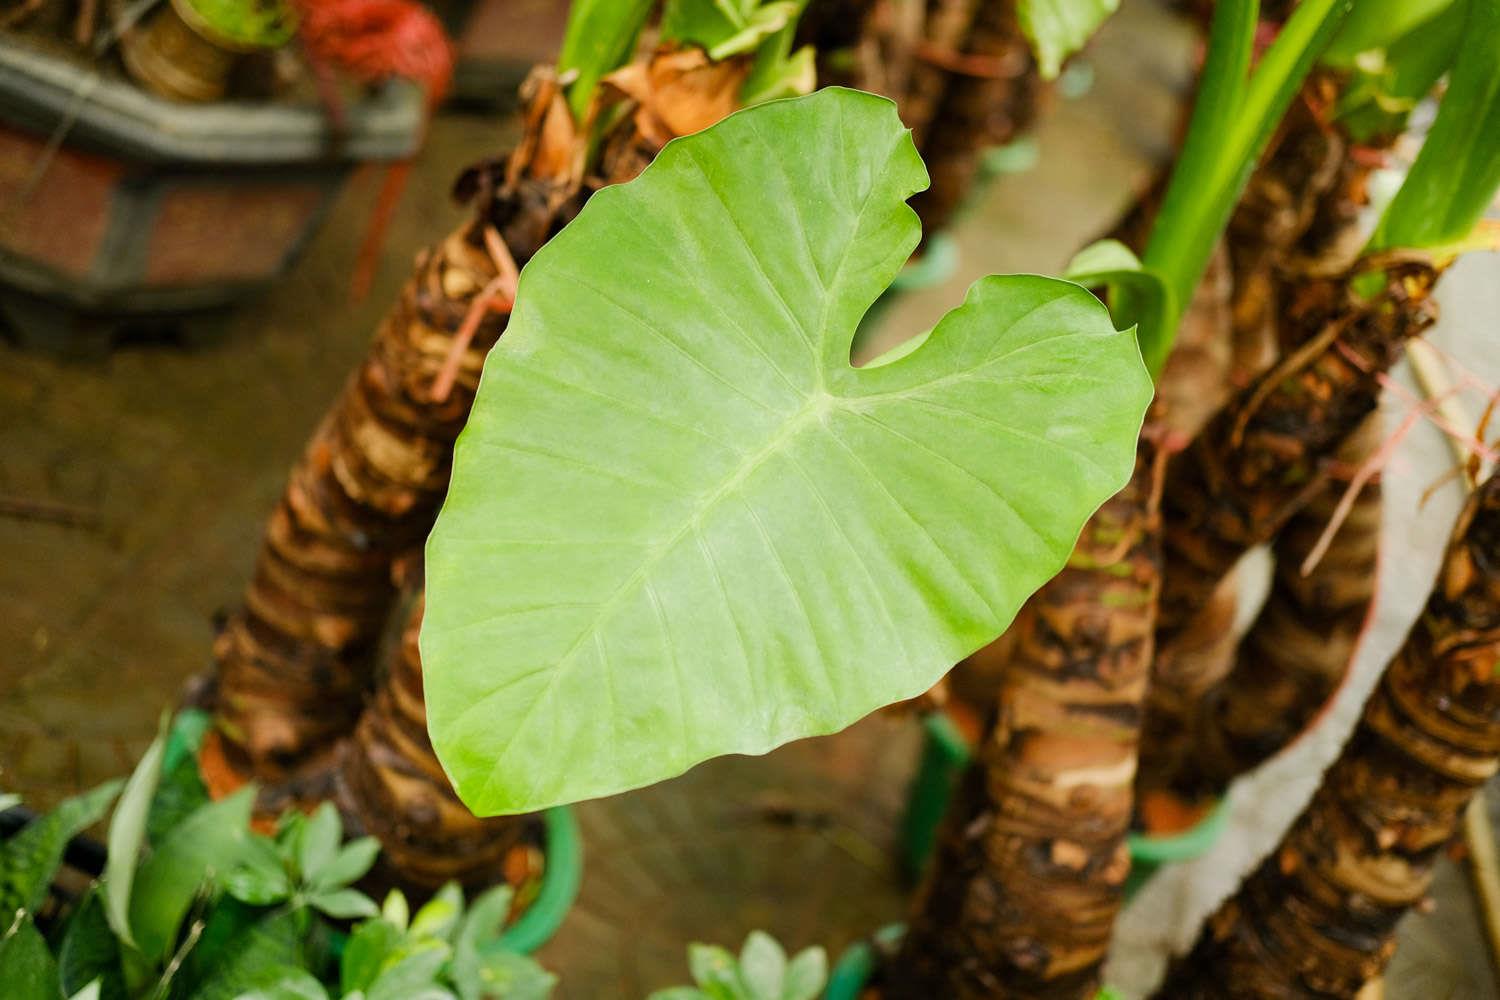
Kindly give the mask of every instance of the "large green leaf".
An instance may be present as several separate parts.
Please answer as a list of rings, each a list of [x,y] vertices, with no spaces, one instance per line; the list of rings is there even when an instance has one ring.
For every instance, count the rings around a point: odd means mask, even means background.
[[[18,910],[37,911],[46,899],[49,884],[61,864],[69,840],[101,818],[119,791],[121,782],[114,781],[65,801],[49,814],[34,820],[0,845],[0,923],[8,923]]]
[[[1042,75],[1049,80],[1057,76],[1065,59],[1082,48],[1104,21],[1117,10],[1120,0],[1018,0],[1017,13],[1021,28],[1031,42]]]
[[[675,774],[714,754],[764,752],[791,739],[839,730],[881,705],[922,692],[961,658],[997,636],[1027,596],[1061,567],[1085,518],[1126,481],[1150,388],[1131,332],[1116,333],[1102,304],[1076,284],[1031,275],[986,278],[915,348],[879,367],[851,368],[848,347],[860,319],[908,258],[920,228],[905,199],[925,185],[925,171],[890,101],[852,91],[830,90],[750,109],[667,147],[636,182],[603,190],[526,268],[508,334],[489,357],[474,412],[457,446],[452,487],[428,548],[428,602],[421,640],[430,725],[436,748],[463,799],[479,813],[516,812],[628,789]]]

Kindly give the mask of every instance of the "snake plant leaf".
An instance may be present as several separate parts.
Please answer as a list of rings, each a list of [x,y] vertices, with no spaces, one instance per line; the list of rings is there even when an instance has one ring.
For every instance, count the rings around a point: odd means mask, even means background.
[[[430,735],[463,801],[480,814],[528,811],[661,781],[715,754],[764,752],[792,739],[834,732],[883,705],[918,694],[1008,625],[1022,601],[1062,566],[1086,517],[1126,482],[1150,388],[1132,331],[1117,332],[1101,302],[1074,283],[1030,275],[983,278],[916,348],[858,370],[848,360],[855,327],[917,245],[920,224],[904,199],[926,185],[926,172],[891,102],[865,93],[835,89],[751,108],[668,146],[636,181],[600,191],[524,270],[509,330],[487,361],[476,405],[456,448],[450,493],[427,547],[428,606],[421,636]]]
[[[1020,0],[1016,8],[1021,28],[1031,43],[1042,77],[1052,79],[1057,77],[1066,58],[1083,48],[1095,32],[1118,8],[1119,0]]]

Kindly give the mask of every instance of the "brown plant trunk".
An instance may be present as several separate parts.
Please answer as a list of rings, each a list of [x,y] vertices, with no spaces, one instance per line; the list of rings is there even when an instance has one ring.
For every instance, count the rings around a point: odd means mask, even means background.
[[[466,422],[485,356],[505,329],[510,304],[495,284],[510,266],[521,267],[580,207],[589,190],[633,178],[671,137],[703,127],[732,110],[748,66],[744,59],[712,64],[699,50],[664,50],[609,77],[605,100],[629,105],[600,150],[598,173],[584,177],[585,138],[579,135],[554,75],[542,67],[525,84],[522,140],[508,157],[473,168],[460,178],[458,192],[476,207],[475,217],[418,259],[416,271],[377,334],[370,351],[309,442],[267,527],[252,583],[216,642],[215,726],[199,759],[212,793],[222,795],[251,779],[263,783],[262,811],[315,799],[326,786],[337,743],[354,729],[370,693],[375,649],[397,595],[391,572],[397,561],[415,553],[430,529],[448,482],[453,441]],[[475,314],[479,325],[461,330],[481,297],[492,303]]]
[[[1378,479],[1366,484],[1314,570],[1304,577],[1301,566],[1325,531],[1345,488],[1337,479],[1287,522],[1273,542],[1274,574],[1266,603],[1241,641],[1231,671],[1210,688],[1179,705],[1180,712],[1151,717],[1150,753],[1143,753],[1142,795],[1160,787],[1182,800],[1199,803],[1219,799],[1232,781],[1284,749],[1317,720],[1344,680],[1375,598],[1382,503]],[[1339,459],[1346,467],[1359,466],[1381,443],[1382,426],[1373,415],[1347,444]]]
[[[1171,461],[1163,503],[1165,571],[1158,642],[1165,645],[1183,628],[1238,559],[1253,546],[1269,541],[1293,515],[1325,486],[1328,464],[1376,407],[1380,376],[1400,358],[1407,340],[1433,324],[1436,308],[1429,295],[1439,273],[1431,263],[1408,258],[1388,264],[1386,286],[1367,300],[1352,288],[1353,274],[1308,279],[1295,288],[1296,298],[1286,306],[1282,329],[1291,331],[1290,343],[1302,345],[1284,363],[1257,380],[1211,422],[1190,447]]]
[[[1142,703],[1149,674],[1159,571],[1157,501],[1160,495],[1162,463],[1153,444],[1143,440],[1133,479],[1087,524],[1066,568],[1028,601],[1012,630],[1014,643],[990,726],[948,812],[938,851],[899,955],[886,971],[882,994],[889,1000],[972,1000],[1007,997],[1080,998],[1093,996],[1130,865],[1124,841],[1132,813],[1132,788]]]
[[[353,734],[340,748],[337,769],[330,777],[336,789],[336,799],[351,829],[370,833],[382,840],[382,876],[411,889],[429,891],[454,878],[471,889],[504,879],[514,884],[529,873],[526,860],[535,856],[536,817],[476,818],[454,793],[427,736],[418,635],[426,593],[417,586],[396,654]],[[662,50],[644,62],[625,67],[608,78],[609,100],[629,100],[632,111],[602,143],[597,170],[583,184],[590,191],[637,176],[671,138],[706,127],[736,108],[739,87],[749,66],[742,60],[711,64],[699,50]]]
[[[349,835],[377,835],[383,847],[374,879],[430,893],[453,879],[470,891],[503,881],[518,884],[533,872],[535,852],[540,840],[540,825],[536,817],[477,819],[455,794],[433,750],[427,731],[418,638],[425,602],[421,589],[413,591],[398,641],[393,643],[386,671],[351,738],[341,745],[340,765],[334,773],[334,801],[352,822]]]
[[[949,227],[976,180],[985,151],[1010,142],[1031,126],[1036,117],[1043,86],[1029,45],[1021,31],[1012,0],[985,0],[974,12],[964,42],[944,49],[935,45],[919,49],[917,58],[930,64],[938,73],[918,76],[941,84],[941,97],[934,101],[924,91],[913,92],[902,111],[911,109],[914,134],[931,178],[931,187],[913,197],[911,204],[921,220],[925,239]]]
[[[1455,834],[1468,800],[1500,766],[1500,477],[1492,476],[1473,496],[1461,516],[1429,603],[1366,705],[1355,732],[1307,807],[1273,852],[1209,921],[1192,952],[1175,964],[1157,995],[1165,1000],[1209,998],[1347,998],[1383,969],[1394,949],[1396,922],[1427,893],[1434,863]]]
[[[214,645],[217,674],[216,727],[205,747],[204,774],[220,792],[249,779],[274,783],[326,758],[337,740],[351,730],[365,701],[376,646],[395,599],[392,564],[422,544],[446,488],[452,442],[465,423],[485,353],[505,328],[505,313],[486,314],[464,355],[454,390],[440,403],[429,393],[473,297],[495,276],[495,265],[479,245],[478,224],[468,223],[421,257],[395,308],[385,319],[364,361],[338,397],[301,456],[267,526],[254,573],[241,606],[232,613]],[[550,228],[539,216],[551,214],[522,204],[504,234],[513,256],[526,260]]]

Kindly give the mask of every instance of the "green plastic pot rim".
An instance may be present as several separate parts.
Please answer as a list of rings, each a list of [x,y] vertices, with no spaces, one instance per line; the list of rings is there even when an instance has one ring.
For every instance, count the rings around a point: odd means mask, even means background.
[[[576,900],[581,885],[583,849],[577,820],[569,806],[557,806],[544,811],[541,816],[544,830],[544,866],[537,896],[515,921],[502,931],[499,941],[508,949],[523,954],[530,954],[545,945],[557,932]],[[178,712],[172,721],[163,761],[163,770],[175,766],[186,755],[194,753],[204,734],[212,723],[211,715],[202,709],[188,708]]]
[[[1222,798],[1215,802],[1211,810],[1193,826],[1177,834],[1156,836],[1138,833],[1128,834],[1127,842],[1132,860],[1154,864],[1171,863],[1194,859],[1207,853],[1222,835],[1229,818],[1228,799]]]
[[[858,1000],[859,995],[868,983],[875,970],[876,950],[871,941],[886,949],[892,949],[905,934],[906,926],[900,922],[883,926],[868,939],[859,941],[846,948],[832,967],[823,1000]],[[1105,985],[1095,995],[1093,1000],[1119,1000],[1119,995]]]

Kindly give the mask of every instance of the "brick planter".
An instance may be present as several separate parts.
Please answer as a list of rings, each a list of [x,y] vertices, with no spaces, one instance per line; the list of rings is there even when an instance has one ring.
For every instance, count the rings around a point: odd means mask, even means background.
[[[424,102],[417,87],[394,83],[348,107],[348,135],[335,139],[320,107],[269,103],[179,104],[7,38],[0,45],[0,311],[22,341],[66,346],[81,339],[105,342],[121,324],[219,307],[268,286],[290,266],[353,168],[363,162],[401,159],[415,151],[421,132]]]

